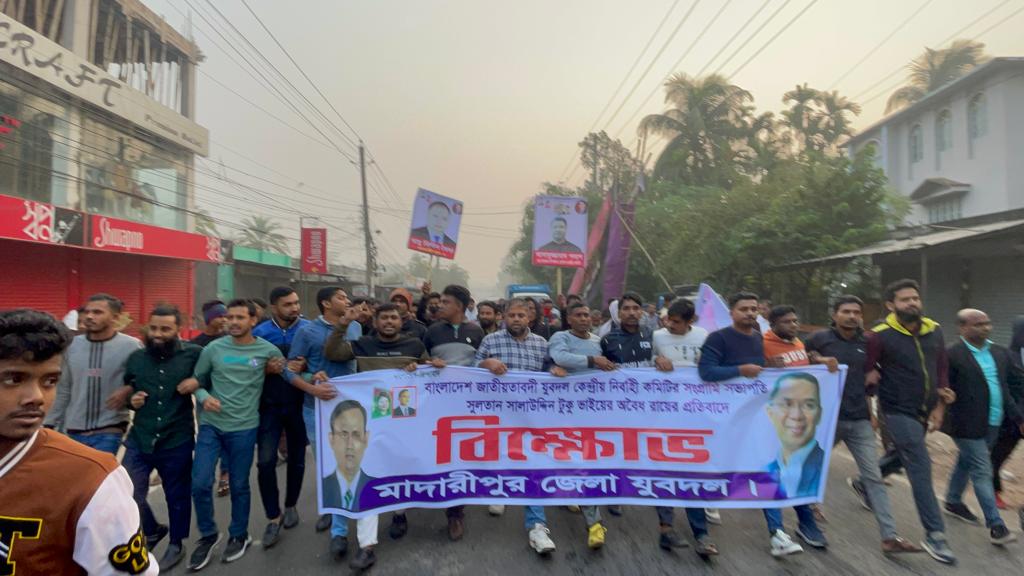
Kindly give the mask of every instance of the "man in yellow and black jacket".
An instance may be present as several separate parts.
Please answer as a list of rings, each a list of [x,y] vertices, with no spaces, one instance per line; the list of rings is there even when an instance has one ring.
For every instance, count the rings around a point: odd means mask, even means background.
[[[948,363],[943,335],[938,324],[923,316],[919,284],[912,280],[899,280],[885,288],[885,301],[889,314],[884,321],[867,333],[865,371],[868,390],[878,395],[881,418],[893,439],[898,457],[907,472],[920,520],[925,530],[922,548],[941,563],[955,564],[956,558],[946,541],[943,518],[933,489],[931,462],[925,441],[925,434],[941,427],[946,405],[955,401],[955,395],[948,385]]]

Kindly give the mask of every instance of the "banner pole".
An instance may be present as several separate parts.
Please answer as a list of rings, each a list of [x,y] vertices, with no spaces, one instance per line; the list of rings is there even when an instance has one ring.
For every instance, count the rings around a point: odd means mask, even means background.
[[[562,267],[556,267],[556,296],[561,295],[563,290],[563,274]]]

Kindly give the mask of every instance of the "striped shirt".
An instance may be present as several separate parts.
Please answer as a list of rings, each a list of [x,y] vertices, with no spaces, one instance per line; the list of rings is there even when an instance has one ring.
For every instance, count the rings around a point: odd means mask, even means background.
[[[506,328],[485,336],[476,353],[476,360],[477,364],[489,358],[496,358],[505,364],[509,370],[530,371],[543,371],[548,357],[548,343],[543,337],[528,332],[525,339],[521,341],[513,337]]]

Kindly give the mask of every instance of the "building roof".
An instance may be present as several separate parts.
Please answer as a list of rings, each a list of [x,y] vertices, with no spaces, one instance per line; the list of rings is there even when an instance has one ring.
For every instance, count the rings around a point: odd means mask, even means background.
[[[957,181],[942,177],[932,177],[924,180],[910,195],[911,200],[920,201],[925,199],[948,195],[951,192],[956,192],[965,193],[971,190],[971,184]]]
[[[952,91],[978,81],[983,77],[999,70],[1010,68],[1024,67],[1024,57],[996,57],[981,65],[976,67],[965,75],[926,95],[920,101],[900,109],[886,116],[855,134],[847,141],[847,145],[852,145],[871,135],[877,128],[903,118],[908,115],[919,112],[923,108],[930,106],[934,101],[940,99]]]
[[[992,223],[975,225],[968,228],[943,229],[941,225],[934,225],[933,228],[940,228],[937,231],[905,238],[892,238],[855,250],[823,257],[794,262],[781,266],[784,268],[844,261],[859,257],[920,250],[926,248],[961,241],[979,239],[984,236],[1006,231],[1018,227],[1024,227],[1024,219],[1019,219]]]

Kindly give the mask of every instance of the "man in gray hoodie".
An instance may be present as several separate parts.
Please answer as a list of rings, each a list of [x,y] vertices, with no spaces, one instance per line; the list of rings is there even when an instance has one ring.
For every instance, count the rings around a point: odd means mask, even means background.
[[[85,333],[76,336],[64,356],[62,374],[54,404],[46,419],[46,425],[67,433],[73,439],[92,448],[116,455],[129,421],[127,403],[133,389],[124,383],[125,368],[128,357],[142,346],[139,340],[118,332],[117,327],[123,305],[120,299],[106,293],[98,293],[90,297],[84,308]]]

